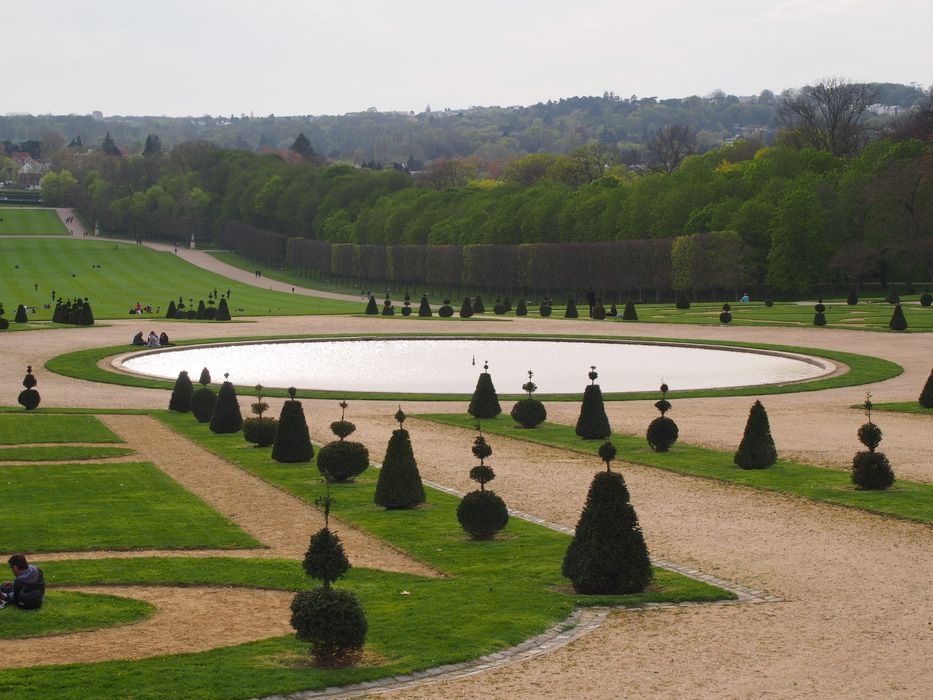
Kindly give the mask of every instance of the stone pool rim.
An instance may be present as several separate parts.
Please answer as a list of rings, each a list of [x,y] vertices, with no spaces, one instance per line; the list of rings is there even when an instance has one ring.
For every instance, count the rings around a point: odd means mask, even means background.
[[[798,360],[826,371],[818,375],[798,380],[671,391],[668,396],[676,397],[680,394],[724,396],[723,392],[744,392],[750,389],[773,389],[813,383],[850,372],[846,363],[821,356],[759,346],[686,340],[624,338],[535,335],[481,335],[381,334],[341,335],[278,338],[193,342],[162,348],[142,348],[109,356],[110,369],[120,374],[147,380],[175,383],[173,379],[135,371],[123,365],[125,361],[138,357],[193,349],[234,347],[254,345],[336,342],[475,340],[494,342],[563,342],[632,345],[642,345],[748,353]],[[415,396],[434,397],[423,400],[462,400],[470,397],[469,393],[388,392],[384,391],[318,389],[298,387],[299,392],[311,400],[316,395],[356,397],[365,395],[373,400],[390,400],[394,397]],[[543,400],[575,400],[582,394],[582,390],[575,392],[543,392],[537,397]],[[605,392],[605,400],[622,400],[614,397],[627,396],[639,397],[652,392],[635,390],[619,392]],[[509,400],[523,398],[524,394],[499,392],[500,397]],[[284,392],[286,388],[270,385],[266,389]],[[255,385],[234,384],[237,388],[252,389]],[[222,380],[212,376],[212,384],[220,384]],[[193,384],[197,384],[197,378],[189,374]]]

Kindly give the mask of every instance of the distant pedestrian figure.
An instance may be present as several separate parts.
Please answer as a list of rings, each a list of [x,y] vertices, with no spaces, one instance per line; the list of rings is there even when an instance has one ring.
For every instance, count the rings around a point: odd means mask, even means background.
[[[35,291],[38,291],[38,285],[36,282],[34,285]]]
[[[749,293],[745,292],[740,299],[741,304],[742,303],[749,303],[750,299],[748,294]]]
[[[295,289],[294,285],[291,289],[292,293],[296,292],[295,291]]]

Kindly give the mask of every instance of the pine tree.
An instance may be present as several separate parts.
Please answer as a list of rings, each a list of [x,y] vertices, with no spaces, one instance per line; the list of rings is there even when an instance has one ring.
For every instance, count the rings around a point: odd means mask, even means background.
[[[577,435],[584,439],[607,439],[611,434],[611,428],[605,409],[600,387],[594,383],[598,375],[594,365],[588,375],[592,383],[586,386],[575,431]]]
[[[743,436],[737,451],[734,456],[734,463],[743,469],[763,469],[772,466],[777,460],[776,448],[770,430],[770,426],[766,410],[759,400],[757,399],[750,410]]]
[[[425,501],[425,493],[413,451],[408,431],[403,428],[405,416],[400,407],[394,418],[399,422],[399,428],[392,433],[378,478],[374,499],[374,503],[387,509],[411,509]]]
[[[614,446],[607,442],[600,449],[600,456],[606,464],[606,471],[597,473],[592,482],[573,538],[566,552],[562,567],[562,574],[571,580],[574,590],[578,593],[588,595],[597,594],[608,595],[638,593],[645,590],[653,576],[647,547],[622,474],[611,472],[610,463],[616,452]]]
[[[220,434],[234,433],[239,431],[242,426],[242,416],[233,384],[227,380],[229,375],[225,374],[225,380],[218,393],[209,427],[212,432]]]
[[[302,132],[300,132],[290,148],[290,150],[296,153],[306,160],[312,158],[314,155],[314,151],[310,141]]]
[[[144,147],[143,156],[145,158],[157,157],[161,155],[161,140],[159,136],[154,134],[149,134],[146,139]]]
[[[108,130],[102,144],[101,149],[104,154],[110,156],[117,156],[121,155],[119,148],[115,144]]]
[[[187,412],[191,411],[193,392],[193,385],[186,370],[182,370],[179,374],[172,392],[168,408],[173,411],[182,412]]]
[[[288,392],[290,400],[283,402],[271,455],[273,460],[284,463],[294,463],[307,462],[312,459],[314,452],[301,402],[295,400],[296,391],[295,387],[289,387]]]
[[[501,409],[495,388],[492,381],[491,376],[488,372],[488,362],[484,364],[484,372],[480,374],[470,403],[468,409],[468,413],[476,418],[493,418],[501,413]]]

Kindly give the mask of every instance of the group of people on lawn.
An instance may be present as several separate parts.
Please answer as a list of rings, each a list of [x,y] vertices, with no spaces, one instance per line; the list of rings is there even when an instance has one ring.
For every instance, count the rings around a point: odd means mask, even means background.
[[[9,558],[8,562],[14,576],[13,580],[0,584],[0,609],[10,605],[26,610],[38,609],[43,603],[45,591],[45,582],[42,570],[34,565],[30,565],[24,554],[15,554]]]
[[[132,345],[139,346],[158,347],[171,345],[170,344],[169,338],[164,331],[160,335],[156,335],[154,329],[148,336],[148,338],[143,336],[143,331],[139,331],[134,337],[132,341]]]

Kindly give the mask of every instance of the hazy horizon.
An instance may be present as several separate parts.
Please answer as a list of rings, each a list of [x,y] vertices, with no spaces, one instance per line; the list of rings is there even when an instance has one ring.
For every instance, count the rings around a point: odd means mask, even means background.
[[[750,95],[802,86],[832,75],[864,82],[930,83],[933,48],[926,35],[933,22],[933,5],[919,0],[898,0],[883,5],[862,0],[717,0],[701,5],[683,0],[582,0],[572,7],[550,0],[516,0],[506,5],[488,0],[439,4],[418,0],[391,6],[369,0],[348,0],[337,7],[312,7],[298,0],[269,0],[260,7],[241,0],[231,0],[219,9],[202,0],[165,0],[154,11],[111,0],[93,0],[80,6],[61,0],[47,0],[38,14],[22,4],[4,9],[5,32],[29,49],[18,68],[6,71],[0,114],[89,114],[97,110],[108,116],[337,115],[371,109],[401,112],[531,104],[610,91],[621,96],[672,98],[709,94],[718,88],[729,94]]]

